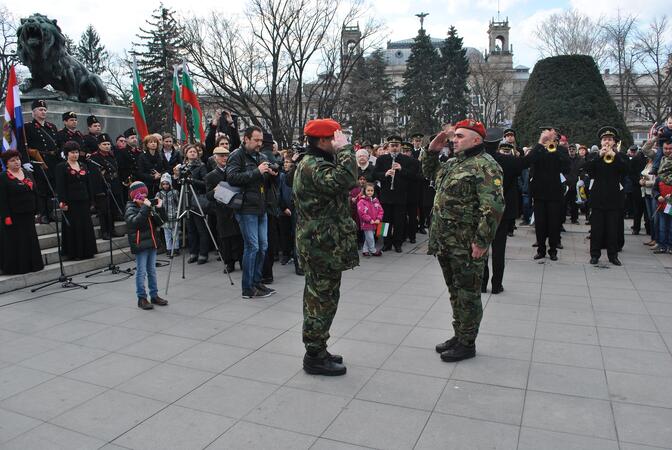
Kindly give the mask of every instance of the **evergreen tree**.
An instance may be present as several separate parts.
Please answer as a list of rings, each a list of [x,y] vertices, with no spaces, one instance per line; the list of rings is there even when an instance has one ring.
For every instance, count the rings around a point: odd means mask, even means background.
[[[439,125],[437,114],[440,98],[437,94],[437,82],[439,67],[439,56],[424,29],[420,29],[418,34],[415,38],[403,77],[402,95],[399,101],[400,110],[409,118],[406,127],[407,131],[416,131],[431,134],[435,132]]]
[[[392,110],[392,82],[385,73],[385,64],[383,49],[378,49],[366,58],[361,58],[356,64],[351,73],[349,88],[345,110],[348,119],[347,123],[352,127],[353,137],[362,140],[368,140],[374,143],[381,142],[386,135],[388,130],[385,124],[386,111]]]
[[[518,105],[513,125],[521,145],[533,145],[539,138],[539,126],[550,125],[558,126],[563,134],[567,136],[571,142],[576,142],[587,145],[600,144],[596,134],[602,126],[610,125],[619,129],[623,149],[627,149],[633,140],[624,120],[613,99],[609,94],[595,62],[592,57],[584,55],[563,55],[540,60],[535,66]]]
[[[79,42],[75,50],[75,56],[87,69],[96,74],[102,74],[107,68],[107,64],[109,55],[104,46],[100,42],[100,36],[92,25],[89,25],[82,34]]]
[[[77,46],[73,39],[68,35],[64,33],[65,43],[65,47],[68,53],[72,56],[76,56],[77,48]]]
[[[137,58],[138,69],[143,82],[146,94],[144,105],[149,132],[167,132],[173,129],[171,94],[172,96],[172,79],[174,66],[182,62],[184,51],[183,33],[182,28],[175,18],[174,11],[161,4],[158,8],[146,22],[148,27],[141,29],[137,37],[140,43],[133,43],[134,48],[131,53]]]
[[[459,37],[455,27],[451,26],[448,33],[448,37],[444,41],[441,49],[440,70],[440,77],[438,81],[438,92],[441,102],[442,123],[454,123],[466,117],[468,107],[469,103],[467,81],[469,74],[469,64],[466,55],[466,50],[463,46],[463,39]]]

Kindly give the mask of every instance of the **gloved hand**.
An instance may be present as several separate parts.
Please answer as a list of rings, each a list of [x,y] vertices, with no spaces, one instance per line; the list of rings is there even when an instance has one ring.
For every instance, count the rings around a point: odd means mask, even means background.
[[[25,169],[31,172],[35,171],[34,170],[33,165],[30,163],[25,163],[21,166]]]

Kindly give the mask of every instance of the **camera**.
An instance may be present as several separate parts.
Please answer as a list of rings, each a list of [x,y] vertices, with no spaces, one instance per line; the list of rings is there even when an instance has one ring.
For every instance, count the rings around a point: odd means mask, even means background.
[[[154,199],[150,199],[150,202],[152,207],[156,207],[158,204],[158,202],[159,200],[155,198]]]
[[[268,162],[268,166],[272,171],[277,172],[278,172],[280,168],[279,164],[271,162]]]
[[[179,180],[190,180],[192,176],[191,168],[187,165],[183,164],[179,166],[179,175],[178,173]]]

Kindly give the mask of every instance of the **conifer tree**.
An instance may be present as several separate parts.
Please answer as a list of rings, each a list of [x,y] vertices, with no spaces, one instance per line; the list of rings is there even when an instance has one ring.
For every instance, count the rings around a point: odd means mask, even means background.
[[[107,68],[107,64],[109,56],[104,46],[100,42],[100,36],[92,25],[89,25],[82,34],[75,50],[75,56],[87,69],[96,74],[102,74]]]
[[[149,132],[167,132],[173,128],[171,95],[172,95],[172,79],[175,65],[182,63],[185,45],[182,37],[183,31],[181,26],[174,17],[174,11],[160,4],[137,36],[139,42],[133,44],[134,48],[131,54],[137,57],[137,64],[146,94],[144,105]]]
[[[399,101],[400,111],[409,118],[406,127],[406,131],[412,130],[430,134],[434,133],[438,127],[439,123],[437,115],[440,99],[437,93],[437,78],[439,66],[439,55],[433,46],[430,37],[426,33],[424,29],[420,29],[418,34],[414,39],[410,55],[407,61],[406,70],[403,76],[402,95]]]
[[[441,48],[440,71],[440,77],[438,81],[438,95],[440,96],[441,108],[441,115],[443,123],[454,123],[466,117],[469,102],[467,82],[469,74],[469,64],[466,55],[466,50],[463,46],[463,39],[459,37],[455,27],[451,26],[448,33],[448,37],[445,39]]]
[[[385,73],[386,64],[383,51],[379,49],[366,58],[361,58],[356,64],[351,74],[346,107],[346,114],[349,118],[347,123],[352,127],[353,135],[362,140],[368,140],[374,143],[382,141],[388,130],[385,121],[385,114],[393,107],[392,100],[392,82]]]

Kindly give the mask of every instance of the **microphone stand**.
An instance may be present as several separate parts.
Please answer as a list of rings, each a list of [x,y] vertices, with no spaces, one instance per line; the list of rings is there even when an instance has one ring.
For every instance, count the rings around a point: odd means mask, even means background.
[[[89,287],[73,282],[71,277],[65,275],[62,256],[61,243],[61,239],[59,223],[59,203],[58,198],[46,174],[45,170],[40,162],[39,166],[46,182],[52,195],[52,199],[55,216],[55,220],[57,243],[57,252],[58,256],[60,273],[58,278],[52,281],[43,284],[35,288],[31,289],[32,294],[42,289],[55,284],[60,283],[62,288],[79,288],[86,289]],[[65,222],[69,227],[70,223],[65,214],[62,211],[60,215]]]
[[[90,159],[87,162],[91,163],[98,167],[98,173],[105,186],[107,197],[106,201],[107,205],[108,215],[109,243],[109,265],[105,268],[86,275],[85,278],[88,278],[109,272],[115,275],[129,275],[133,273],[134,268],[130,267],[122,270],[119,266],[114,264],[113,255],[113,240],[112,231],[114,227],[114,222],[110,200],[111,198],[118,212],[123,216],[123,213],[117,201],[112,192],[111,187],[104,175],[102,171],[104,169],[102,165]]]

